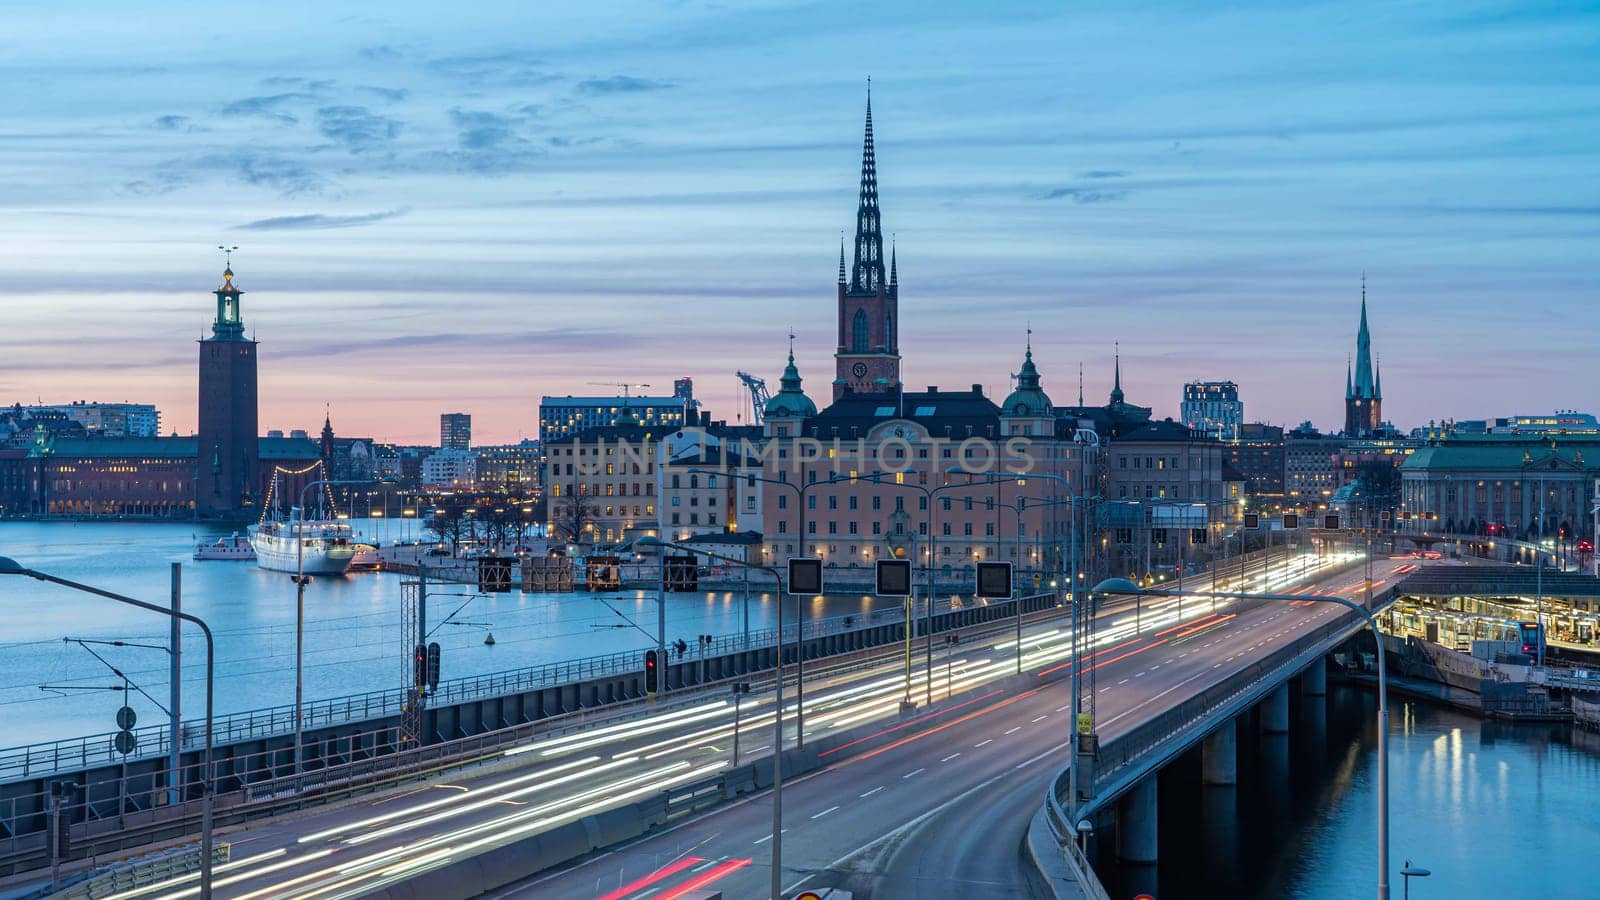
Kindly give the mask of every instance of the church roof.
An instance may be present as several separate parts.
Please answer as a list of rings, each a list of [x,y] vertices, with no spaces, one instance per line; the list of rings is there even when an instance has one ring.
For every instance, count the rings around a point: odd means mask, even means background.
[[[1041,379],[1032,358],[1030,345],[1026,352],[1023,365],[1017,376],[1017,387],[1000,406],[1003,415],[1013,417],[1053,416],[1053,404],[1041,386]]]

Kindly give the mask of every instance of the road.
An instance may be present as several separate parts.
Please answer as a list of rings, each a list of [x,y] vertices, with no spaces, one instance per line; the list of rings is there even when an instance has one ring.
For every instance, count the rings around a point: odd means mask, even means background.
[[[937,896],[996,898],[1036,895],[1028,866],[1021,863],[1023,833],[1048,784],[1066,763],[1069,688],[1060,681],[1014,697],[982,697],[971,717],[955,725],[930,727],[886,748],[841,763],[784,787],[784,894],[832,886],[874,900]],[[536,877],[496,894],[508,898],[587,898],[668,900],[696,887],[715,888],[731,898],[767,896],[770,873],[770,794],[763,794],[553,873]],[[1100,733],[1106,741],[1187,696],[1182,688],[1226,676],[1333,616],[1352,615],[1331,604],[1232,603],[1221,612],[1146,631],[1102,651],[1097,675]],[[1277,589],[1308,589],[1359,597],[1365,588],[1359,569],[1318,583],[1278,584]],[[1400,561],[1374,561],[1374,578],[1380,588]],[[1165,602],[1153,614],[1169,614]]]
[[[850,666],[807,666],[807,736],[879,721],[905,736],[785,785],[784,875],[789,884],[846,886],[872,897],[927,896],[931,886],[958,884],[971,896],[1016,896],[1027,889],[1017,857],[1023,829],[1048,781],[1063,766],[1069,691],[1059,678],[1069,654],[1069,634],[1056,620],[1028,627],[1022,646],[1025,670],[1055,677],[1023,690],[998,685],[1016,672],[1016,641],[994,637],[940,653],[932,684],[933,699],[969,710],[941,725],[897,725],[905,683],[901,663],[888,654]],[[226,833],[234,858],[216,872],[217,897],[354,897],[451,860],[714,774],[732,761],[733,711],[721,695],[679,697],[680,707],[514,748],[495,766],[378,795],[366,800],[252,824]],[[1180,688],[1213,672],[1220,678],[1271,642],[1287,640],[1335,609],[1235,604],[1219,608],[1190,599],[1179,616],[1177,601],[1110,603],[1098,620],[1099,730],[1106,737],[1181,698]],[[731,897],[763,896],[770,873],[770,803],[765,792],[509,890],[504,897],[672,897],[698,882],[714,883]],[[739,710],[743,761],[770,754],[774,710],[770,691],[750,694]],[[1246,571],[1247,587],[1279,591],[1317,574],[1312,560],[1274,560],[1273,572]],[[116,895],[118,900],[196,895],[192,876]],[[1360,572],[1330,578],[1330,589],[1360,591]],[[918,700],[927,690],[920,649],[910,688]],[[784,717],[792,722],[791,694]]]

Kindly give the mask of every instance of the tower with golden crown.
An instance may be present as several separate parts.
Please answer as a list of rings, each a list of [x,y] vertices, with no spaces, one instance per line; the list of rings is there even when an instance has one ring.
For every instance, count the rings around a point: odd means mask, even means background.
[[[241,519],[254,515],[260,481],[256,341],[246,338],[239,304],[243,292],[234,283],[230,262],[224,273],[224,282],[215,290],[216,316],[210,337],[199,341],[199,412],[196,491],[196,517],[211,519]]]

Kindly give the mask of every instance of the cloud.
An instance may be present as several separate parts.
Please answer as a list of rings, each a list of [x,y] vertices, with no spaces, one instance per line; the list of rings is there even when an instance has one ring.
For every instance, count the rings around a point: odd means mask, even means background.
[[[465,149],[475,151],[499,148],[521,140],[515,132],[517,121],[511,117],[495,113],[452,108],[449,112],[452,122],[456,126],[458,143]]]
[[[254,230],[258,231],[281,230],[317,230],[359,227],[402,216],[409,212],[409,208],[398,208],[371,213],[356,215],[336,215],[312,214],[266,218],[234,226],[232,230]]]
[[[195,157],[169,160],[160,164],[146,177],[126,182],[123,190],[136,195],[150,195],[170,193],[211,177],[222,176],[248,185],[268,188],[286,196],[318,192],[325,188],[324,180],[304,164],[280,156],[249,149],[235,149]]]
[[[580,92],[593,95],[642,92],[665,89],[676,86],[671,82],[621,75],[617,75],[605,78],[588,79],[578,83],[577,88]]]
[[[249,97],[228,104],[222,108],[221,115],[233,117],[263,117],[285,124],[294,124],[299,120],[291,114],[281,111],[280,107],[292,102],[311,99],[309,94],[293,92],[279,94]]]
[[[162,130],[174,131],[186,127],[191,120],[187,116],[179,115],[165,115],[157,118],[152,123],[155,128]]]
[[[317,109],[318,130],[324,135],[345,145],[351,152],[360,153],[385,145],[397,136],[402,124],[397,120],[373,113],[365,107],[355,106],[330,106]]]
[[[1125,190],[1095,190],[1080,188],[1058,188],[1049,191],[1042,195],[1042,199],[1071,199],[1074,203],[1083,204],[1091,204],[1115,202],[1128,196],[1129,192]]]
[[[396,60],[404,56],[404,50],[388,44],[381,44],[362,48],[358,51],[358,55],[365,59],[377,61],[389,61]]]
[[[391,88],[379,86],[363,85],[358,89],[372,93],[387,101],[394,102],[400,102],[406,100],[410,94],[409,90],[398,88]]]
[[[310,92],[318,92],[328,90],[334,86],[335,81],[331,79],[312,80],[299,76],[271,76],[260,80],[259,84],[264,87],[297,87]]]
[[[1083,173],[1081,177],[1088,179],[1111,179],[1127,177],[1130,173],[1124,170],[1092,170]]]
[[[560,76],[545,69],[543,60],[528,52],[512,50],[480,55],[462,55],[436,58],[426,62],[426,68],[435,75],[465,82],[472,85],[494,84],[508,86],[531,86],[558,80]]]

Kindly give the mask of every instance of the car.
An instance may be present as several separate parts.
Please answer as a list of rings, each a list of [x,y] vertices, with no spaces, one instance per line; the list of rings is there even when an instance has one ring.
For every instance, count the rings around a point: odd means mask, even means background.
[[[435,547],[427,550],[425,555],[432,557],[447,557],[451,555],[450,551],[441,547]]]

